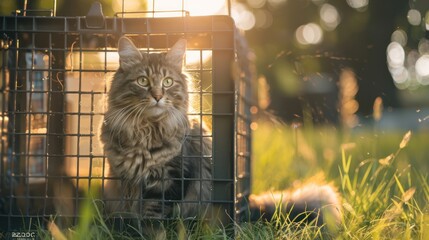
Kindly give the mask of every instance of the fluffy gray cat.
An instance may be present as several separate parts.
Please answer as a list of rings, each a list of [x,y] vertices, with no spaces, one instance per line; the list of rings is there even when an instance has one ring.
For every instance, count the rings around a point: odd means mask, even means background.
[[[188,80],[186,74],[181,70],[186,49],[186,40],[181,39],[167,52],[150,54],[138,50],[134,44],[126,37],[122,37],[118,44],[118,51],[120,58],[120,66],[113,78],[108,96],[108,105],[101,131],[101,140],[104,145],[104,150],[110,165],[110,177],[117,178],[108,181],[105,187],[106,206],[109,212],[130,212],[146,218],[162,219],[169,218],[174,214],[184,218],[199,216],[204,210],[211,197],[211,168],[210,159],[203,156],[211,156],[212,146],[210,139],[200,137],[205,132],[200,128],[201,124],[197,121],[190,121],[187,116],[188,106]]]

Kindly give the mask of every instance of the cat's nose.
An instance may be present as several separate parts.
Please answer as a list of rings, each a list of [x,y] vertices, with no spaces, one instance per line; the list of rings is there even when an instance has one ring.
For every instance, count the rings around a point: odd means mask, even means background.
[[[152,96],[158,103],[162,98],[163,97],[162,94],[152,94]]]
[[[150,92],[153,98],[158,102],[162,99],[163,95],[163,93],[162,89],[155,87],[153,88],[152,88]]]

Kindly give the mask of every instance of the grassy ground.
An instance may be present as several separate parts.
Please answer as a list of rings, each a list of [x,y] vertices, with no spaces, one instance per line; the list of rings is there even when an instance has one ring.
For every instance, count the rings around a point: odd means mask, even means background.
[[[282,189],[292,186],[294,182],[308,178],[317,173],[323,173],[328,181],[334,182],[343,198],[343,220],[335,236],[329,236],[328,239],[429,239],[429,214],[427,210],[429,197],[428,172],[428,161],[429,150],[426,146],[429,132],[380,132],[375,128],[350,131],[339,130],[333,127],[311,127],[306,129],[294,126],[275,126],[260,121],[254,135],[253,190],[256,193],[271,189]],[[303,239],[313,239],[311,235]]]
[[[170,239],[230,239],[229,231],[234,227],[237,239],[429,239],[429,214],[427,210],[429,200],[428,165],[429,148],[426,147],[429,132],[381,132],[375,128],[350,131],[340,130],[334,127],[296,126],[277,125],[260,121],[253,133],[253,173],[252,192],[257,193],[265,191],[283,189],[293,186],[296,182],[307,179],[316,174],[323,174],[327,180],[337,186],[342,198],[343,218],[339,227],[328,233],[314,224],[304,225],[283,221],[282,215],[268,223],[262,222],[236,224],[236,226],[211,228],[199,225],[191,231],[186,230],[180,220],[176,225],[176,231],[167,230],[166,236]],[[81,223],[74,228],[66,230],[58,230],[55,225],[51,225],[49,231],[40,230],[40,236],[44,239],[84,239],[144,239],[136,228],[133,234],[114,231],[109,228],[92,202],[88,202],[82,211],[83,217]]]

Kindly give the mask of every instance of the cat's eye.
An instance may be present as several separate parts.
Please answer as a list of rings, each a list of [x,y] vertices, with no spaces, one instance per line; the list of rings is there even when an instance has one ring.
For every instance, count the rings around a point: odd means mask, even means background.
[[[173,85],[174,81],[172,78],[165,78],[163,81],[163,86],[166,87],[171,87]]]
[[[141,76],[142,77],[138,77],[136,81],[138,85],[139,84],[141,86],[145,87],[149,86],[149,79],[147,77]]]

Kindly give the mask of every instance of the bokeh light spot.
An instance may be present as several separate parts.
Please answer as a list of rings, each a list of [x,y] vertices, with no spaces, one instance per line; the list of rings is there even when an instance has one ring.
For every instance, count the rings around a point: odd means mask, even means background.
[[[396,42],[400,44],[401,46],[405,46],[407,43],[408,39],[407,35],[405,31],[401,29],[398,29],[394,31],[391,36],[391,40],[392,42]]]
[[[232,6],[231,13],[231,15],[235,22],[237,27],[240,29],[245,30],[249,30],[253,28],[255,26],[256,20],[254,14],[243,4],[237,3]]]
[[[399,43],[395,42],[392,42],[388,45],[387,50],[387,58],[389,66],[390,67],[394,68],[396,67],[400,67],[404,65],[405,57],[405,52],[403,48]]]
[[[323,32],[319,25],[318,25],[314,23],[308,23],[310,24],[303,25],[299,27],[296,31],[295,35],[298,42],[303,45],[314,44],[312,45],[317,44],[321,42],[323,38]]]
[[[412,49],[411,51],[410,49],[406,57],[406,62],[405,66],[409,68],[414,67],[416,63],[416,62],[420,56],[420,55],[416,50]]]
[[[327,30],[331,31],[335,29],[338,25],[340,22],[340,18],[339,14],[337,10],[333,5],[325,3],[322,6],[320,9],[320,17],[322,21],[322,26]]]
[[[418,52],[422,55],[427,54],[429,54],[429,40],[424,38],[422,38],[419,42],[418,48]]]
[[[258,128],[258,123],[256,122],[252,122],[250,125],[250,127],[252,131],[256,131]]]
[[[411,25],[416,26],[420,25],[422,19],[421,14],[418,10],[414,9],[410,9],[408,12],[407,17],[408,21]]]
[[[417,60],[415,65],[416,73],[421,77],[429,77],[429,55],[423,55]]]
[[[408,79],[409,75],[408,71],[405,67],[401,66],[403,67],[393,68],[389,69],[390,72],[395,83],[400,84],[401,84],[405,83]]]
[[[273,18],[272,14],[268,11],[267,10],[263,10],[257,9],[254,13],[256,21],[255,23],[255,27],[260,28],[267,28],[271,26],[273,22]]]
[[[357,10],[361,10],[360,11],[365,9],[366,8],[368,4],[368,0],[347,0],[348,5],[353,8]]]
[[[428,32],[429,30],[429,9],[426,13],[425,20],[425,27]]]

